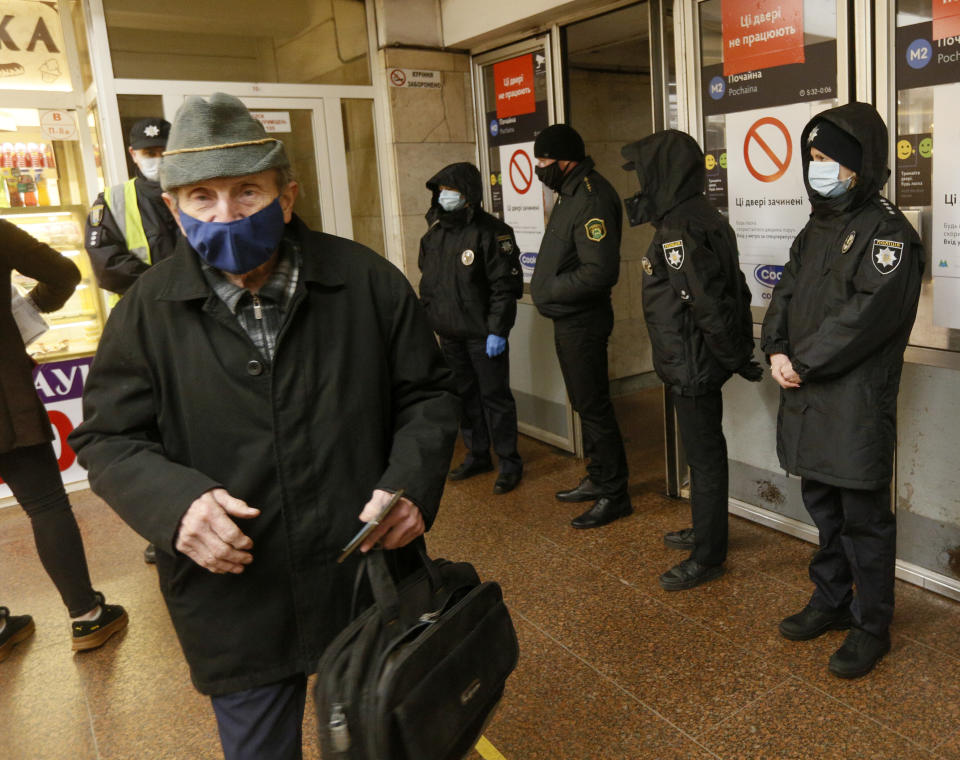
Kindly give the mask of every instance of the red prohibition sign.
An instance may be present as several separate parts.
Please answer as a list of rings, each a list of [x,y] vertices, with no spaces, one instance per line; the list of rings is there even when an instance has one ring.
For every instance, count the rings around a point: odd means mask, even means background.
[[[744,142],[743,151],[746,166],[751,175],[761,182],[774,182],[784,175],[789,167],[792,156],[792,141],[788,130],[782,122],[773,117],[765,117],[754,123],[748,130]],[[773,125],[782,133],[786,143],[786,157],[781,159],[760,135],[757,130],[764,125]],[[777,168],[773,174],[763,174],[751,164],[749,151],[751,140],[755,140],[758,145],[767,155]]]
[[[508,175],[512,186],[518,194],[524,194],[529,191],[532,184],[534,173],[531,159],[523,149],[517,149],[510,158]]]
[[[390,78],[392,83],[396,86],[401,87],[405,84],[406,80],[406,76],[404,72],[400,69],[393,69],[390,73]]]

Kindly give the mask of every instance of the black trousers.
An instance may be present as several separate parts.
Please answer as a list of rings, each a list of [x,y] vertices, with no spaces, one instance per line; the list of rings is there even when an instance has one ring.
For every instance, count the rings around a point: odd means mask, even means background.
[[[842,488],[803,478],[801,482],[802,497],[806,508],[818,528],[820,548],[810,563],[809,574],[816,587],[810,605],[823,611],[832,611],[849,606],[857,626],[877,636],[886,636],[893,615],[896,550],[896,520],[891,508],[889,486],[875,491]]]
[[[57,588],[72,618],[92,611],[98,604],[90,579],[81,535],[64,488],[52,444],[45,444],[16,448],[0,454],[0,476],[9,486],[31,521],[36,547],[43,567]]]
[[[509,384],[509,344],[502,354],[492,358],[486,355],[486,339],[449,339],[441,336],[440,343],[445,359],[454,373],[458,392],[462,402],[461,431],[470,460],[489,461],[491,444],[499,459],[499,468],[502,473],[521,472],[522,463],[517,447],[517,415],[515,402]]]
[[[218,729],[225,760],[300,760],[302,756],[302,724],[304,715],[307,679],[304,675],[298,674],[279,682],[211,698],[218,725]]]
[[[607,353],[608,340],[613,326],[613,310],[608,301],[601,306],[579,314],[554,320],[555,345],[567,392],[574,410],[580,414],[585,453],[589,460],[587,470],[590,478],[601,490],[602,496],[616,498],[627,494],[628,470],[623,443],[610,398]]]
[[[692,522],[696,538],[695,548],[690,557],[705,565],[720,565],[725,561],[728,547],[728,470],[727,449],[722,427],[723,403],[721,390],[697,396],[673,395],[680,434],[690,469]]]

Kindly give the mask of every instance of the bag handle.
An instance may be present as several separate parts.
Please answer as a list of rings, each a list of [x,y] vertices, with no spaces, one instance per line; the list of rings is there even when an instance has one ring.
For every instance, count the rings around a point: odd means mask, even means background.
[[[351,618],[355,617],[359,593],[365,575],[369,581],[375,603],[384,622],[388,623],[400,618],[400,602],[398,589],[387,564],[384,550],[374,549],[364,556],[358,568],[355,579],[351,607]],[[417,554],[428,576],[432,592],[438,591],[443,583],[439,569],[427,553],[423,537],[416,539]]]

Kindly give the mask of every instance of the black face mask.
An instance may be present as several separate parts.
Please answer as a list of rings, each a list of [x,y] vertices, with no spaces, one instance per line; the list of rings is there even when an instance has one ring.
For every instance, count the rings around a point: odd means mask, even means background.
[[[543,184],[554,191],[559,192],[562,186],[564,179],[564,172],[559,166],[557,161],[545,167],[536,167],[535,172],[537,176]]]
[[[645,194],[641,192],[638,192],[633,196],[623,199],[624,204],[629,222],[632,227],[652,221],[652,215],[650,212]]]

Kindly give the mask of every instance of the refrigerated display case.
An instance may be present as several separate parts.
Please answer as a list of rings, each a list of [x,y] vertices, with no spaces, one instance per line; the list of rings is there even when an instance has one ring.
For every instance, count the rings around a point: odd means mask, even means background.
[[[73,295],[61,309],[45,316],[51,329],[30,346],[28,351],[37,361],[44,362],[94,354],[105,318],[104,308],[84,246],[85,190],[80,144],[77,139],[50,139],[51,130],[42,123],[52,113],[56,114],[64,135],[76,135],[78,131],[75,112],[17,108],[0,110],[0,216],[70,258],[80,270],[82,279]],[[30,278],[14,271],[13,284],[24,294],[35,284]]]

